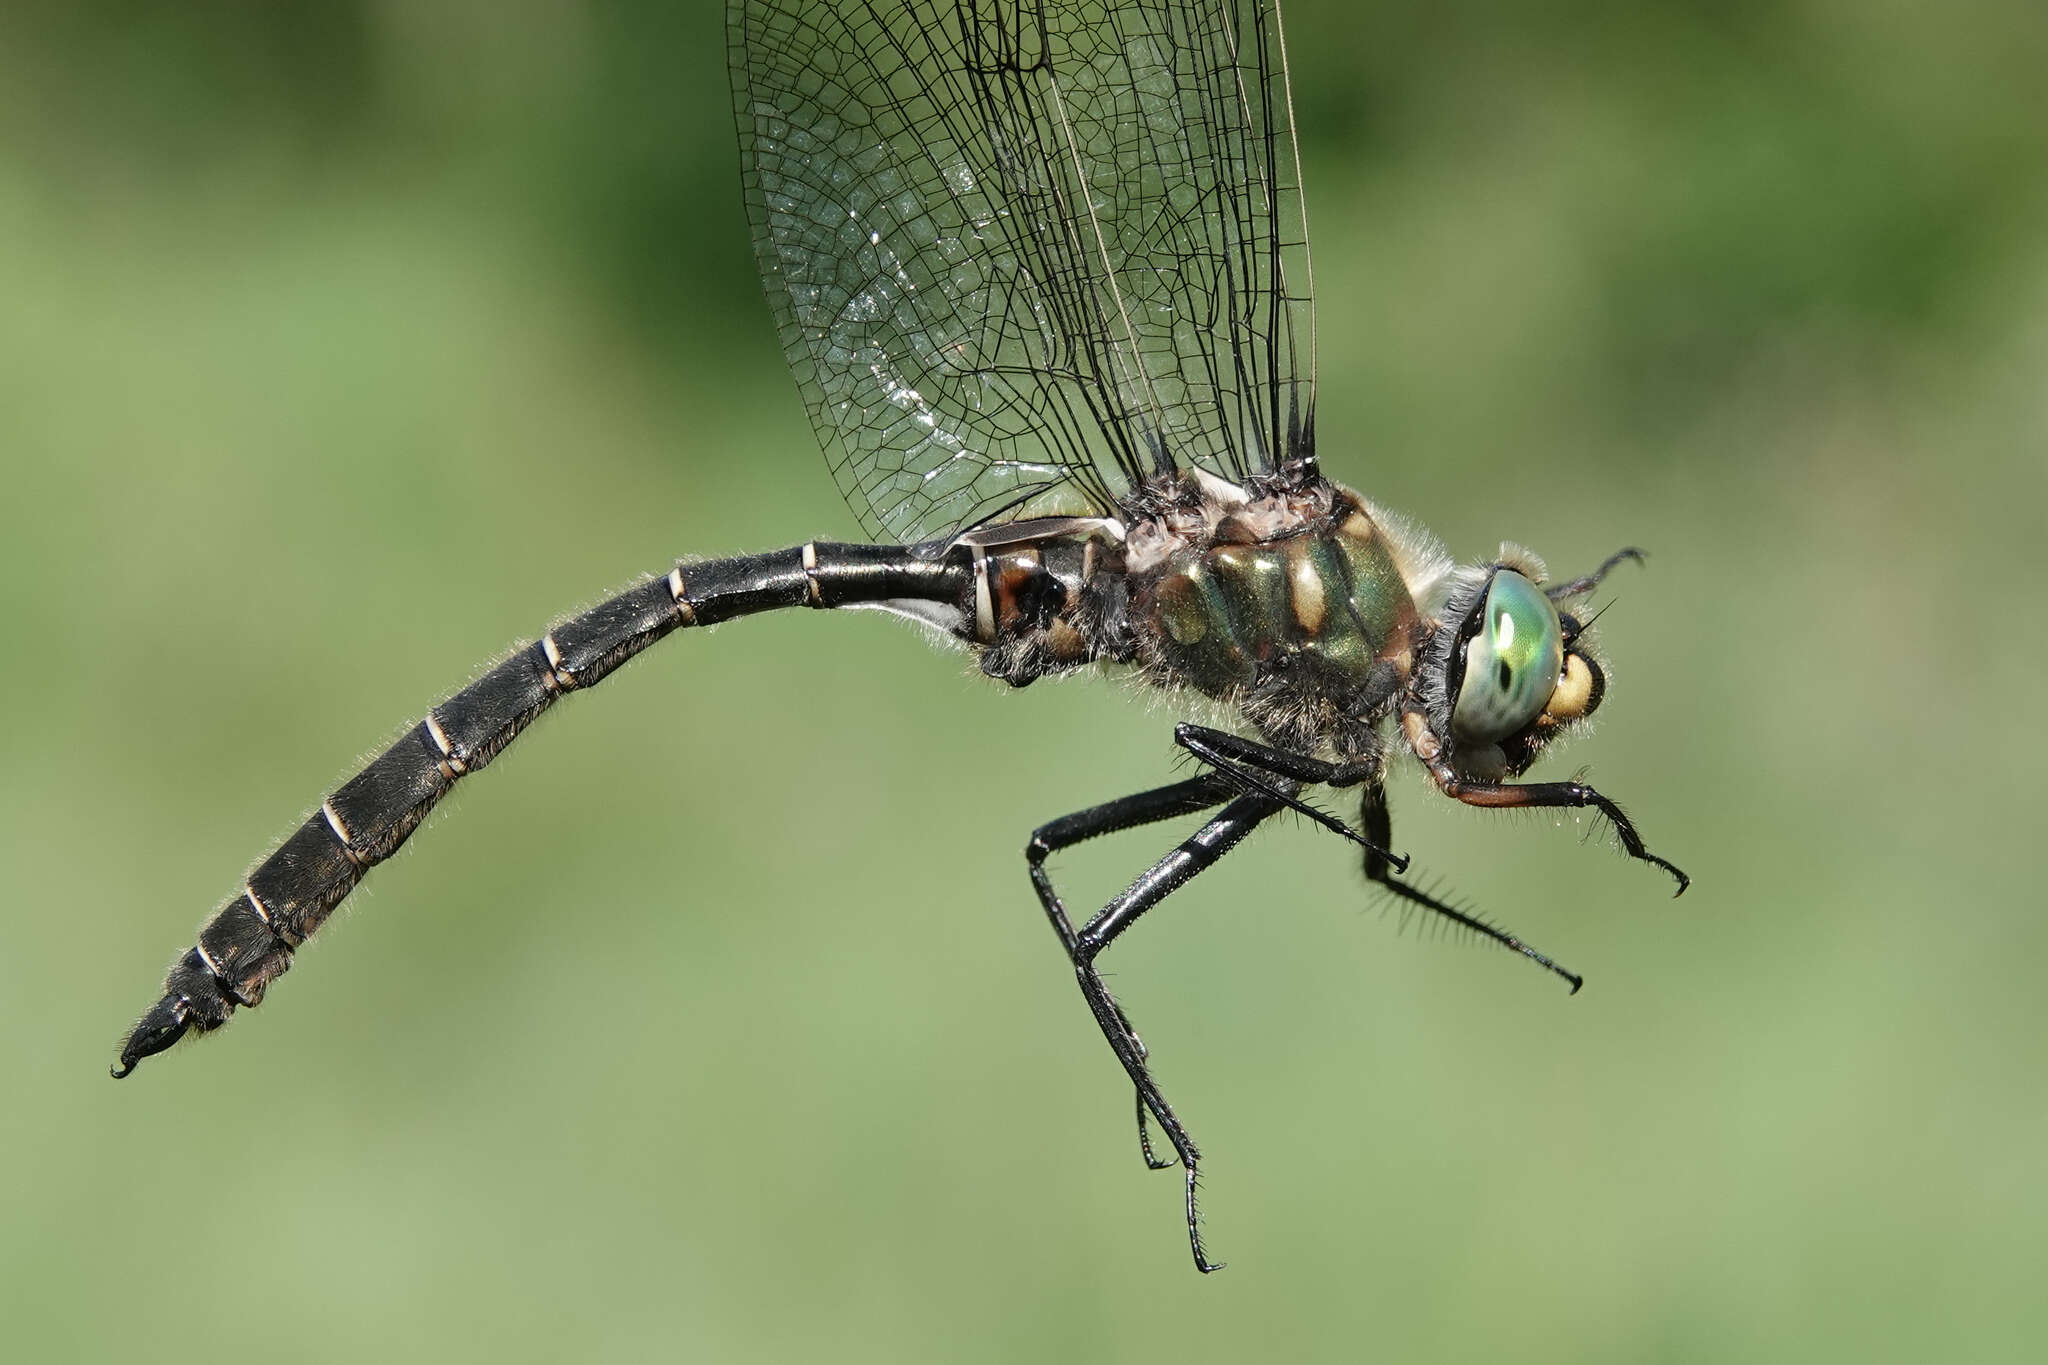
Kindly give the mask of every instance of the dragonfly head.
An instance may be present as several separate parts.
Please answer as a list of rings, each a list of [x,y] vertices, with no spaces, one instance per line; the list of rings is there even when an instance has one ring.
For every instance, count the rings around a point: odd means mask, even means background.
[[[1495,563],[1459,572],[1437,620],[1419,676],[1424,711],[1443,751],[1460,774],[1488,781],[1519,774],[1531,766],[1541,751],[1595,711],[1605,693],[1605,674],[1589,640],[1589,622],[1561,609],[1542,586],[1546,574],[1540,561],[1525,551],[1506,545]]]

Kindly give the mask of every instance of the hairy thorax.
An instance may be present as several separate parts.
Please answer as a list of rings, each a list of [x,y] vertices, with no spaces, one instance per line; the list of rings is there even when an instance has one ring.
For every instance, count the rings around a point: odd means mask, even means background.
[[[1015,523],[962,537],[977,559],[976,635],[984,671],[1018,684],[1089,662],[1127,662],[1151,685],[1198,692],[1237,712],[1270,741],[1304,753],[1331,751],[1352,760],[1376,754],[1379,726],[1413,675],[1419,608],[1442,571],[1441,553],[1354,493],[1325,480],[1261,495],[1206,475],[1184,475],[1170,485],[1149,489],[1128,520],[1073,519]]]
[[[1362,500],[1336,485],[1320,482],[1304,490],[1255,499],[1228,485],[1206,487],[1196,514],[1171,515],[1130,527],[1125,557],[1135,638],[1144,645],[1137,661],[1157,684],[1191,688],[1235,708],[1270,740],[1301,752],[1329,746],[1354,759],[1373,752],[1378,724],[1411,675],[1417,608],[1395,544]]]

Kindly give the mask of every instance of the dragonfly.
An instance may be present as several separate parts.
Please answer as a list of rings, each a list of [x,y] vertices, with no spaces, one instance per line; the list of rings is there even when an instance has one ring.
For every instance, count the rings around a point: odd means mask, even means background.
[[[255,867],[169,970],[161,995],[122,1041],[114,1076],[256,1004],[369,869],[390,857],[452,788],[481,770],[543,713],[672,633],[776,609],[872,609],[904,618],[964,648],[986,676],[1015,687],[1072,670],[1124,671],[1217,723],[1181,722],[1172,738],[1195,774],[1049,820],[1025,848],[1029,882],[1090,1012],[1134,1092],[1140,1152],[1151,1169],[1182,1169],[1181,1211],[1196,1267],[1212,1271],[1195,1199],[1201,1151],[1150,1071],[1147,1048],[1100,972],[1101,956],[1152,909],[1284,811],[1352,844],[1366,878],[1394,898],[1528,958],[1578,990],[1582,979],[1511,933],[1404,879],[1385,790],[1392,764],[1412,759],[1445,797],[1484,809],[1552,807],[1591,811],[1627,855],[1688,884],[1614,802],[1584,782],[1519,780],[1600,706],[1607,688],[1588,603],[1608,572],[1641,554],[1625,548],[1585,575],[1552,580],[1535,554],[1508,544],[1488,561],[1458,565],[1428,532],[1323,474],[1317,444],[1312,260],[1280,0],[728,0],[728,54],[745,198],[757,264],[782,347],[839,489],[868,538],[680,563],[547,630],[439,704],[332,794]],[[1047,866],[1053,854],[1086,840],[1198,815],[1203,821],[1091,916],[1071,913]],[[1356,793],[1356,818],[1330,814],[1325,793]]]

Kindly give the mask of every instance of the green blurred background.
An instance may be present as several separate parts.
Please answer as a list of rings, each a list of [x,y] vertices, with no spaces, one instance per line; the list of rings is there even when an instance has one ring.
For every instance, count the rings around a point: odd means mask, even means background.
[[[545,722],[354,898],[258,1013],[113,1085],[114,1041],[243,867],[378,743],[513,639],[669,558],[853,535],[774,347],[739,209],[717,4],[336,0],[172,6],[76,0],[0,10],[0,605],[11,650],[0,735],[0,1332],[17,1360],[845,1360],[2025,1360],[2048,1338],[2040,818],[2044,636],[2038,563],[2048,511],[2048,20],[2035,2],[1289,4],[1321,294],[1325,464],[1475,557],[1513,536],[1568,571],[1640,542],[1603,626],[1617,682],[1598,732],[1545,770],[1588,769],[1696,879],[1683,901],[1584,824],[1454,809],[1408,773],[1395,790],[1398,847],[1589,979],[1578,999],[1510,956],[1403,925],[1369,896],[1346,849],[1301,826],[1274,828],[1118,946],[1110,965],[1208,1159],[1208,1232],[1229,1273],[1197,1277],[1180,1238],[1176,1177],[1140,1168],[1122,1083],[1031,900],[1018,850],[1036,821],[1167,777],[1171,713],[1108,683],[1003,691],[882,620],[792,613],[676,640]],[[1075,900],[1108,895],[1165,834],[1065,856]]]

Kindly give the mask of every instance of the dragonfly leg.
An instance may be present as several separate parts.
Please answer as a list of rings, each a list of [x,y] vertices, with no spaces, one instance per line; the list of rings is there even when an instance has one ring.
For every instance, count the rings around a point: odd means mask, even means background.
[[[1254,767],[1304,783],[1345,787],[1370,780],[1380,772],[1380,764],[1336,763],[1274,747],[1221,730],[1185,722],[1175,727],[1175,743],[1211,763],[1223,762]]]
[[[1632,547],[1625,547],[1611,555],[1591,574],[1546,587],[1543,592],[1554,602],[1584,594],[1596,588],[1613,569],[1623,562],[1642,563],[1646,557],[1642,550]]]
[[[1355,785],[1363,787],[1362,837],[1321,812],[1309,810],[1311,818],[1348,836],[1363,848],[1366,876],[1399,898],[1435,913],[1531,959],[1566,980],[1575,994],[1584,980],[1516,937],[1395,878],[1394,874],[1407,871],[1409,859],[1391,853],[1391,819],[1377,765],[1339,764],[1291,753],[1210,728],[1184,724],[1176,728],[1176,742],[1223,772],[1242,774],[1243,767],[1260,768],[1294,780],[1340,787]]]
[[[1363,763],[1339,764],[1279,749],[1207,727],[1184,723],[1176,726],[1174,742],[1246,791],[1264,794],[1390,863],[1395,871],[1406,871],[1410,861],[1363,836],[1347,824],[1300,800],[1297,794],[1260,774],[1270,774],[1292,783],[1344,787],[1377,781],[1381,766]]]
[[[1367,842],[1364,864],[1365,877],[1400,899],[1441,916],[1531,960],[1566,980],[1574,994],[1583,986],[1583,978],[1506,931],[1459,910],[1439,898],[1395,878],[1393,866],[1380,850],[1391,840],[1391,819],[1383,785],[1371,782],[1364,787],[1362,821]]]
[[[1452,768],[1436,741],[1428,734],[1427,721],[1419,712],[1408,712],[1403,719],[1410,743],[1441,791],[1462,803],[1485,808],[1592,808],[1605,818],[1615,831],[1626,854],[1664,870],[1678,882],[1674,895],[1683,895],[1691,879],[1673,863],[1650,852],[1631,821],[1613,800],[1580,782],[1502,783],[1462,779]]]
[[[1207,1258],[1200,1235],[1196,1198],[1200,1152],[1148,1070],[1146,1054],[1095,965],[1096,958],[1147,911],[1180,886],[1215,863],[1263,821],[1284,807],[1280,801],[1260,793],[1234,796],[1220,813],[1145,872],[1125,891],[1111,901],[1077,934],[1071,954],[1078,983],[1102,1032],[1137,1089],[1143,1104],[1165,1133],[1185,1172],[1185,1210],[1190,1246],[1198,1269],[1206,1273],[1221,1267]]]
[[[1074,957],[1077,935],[1044,863],[1052,853],[1096,837],[1203,811],[1222,803],[1237,791],[1237,785],[1213,772],[1194,779],[1120,798],[1048,822],[1034,831],[1025,851],[1030,877],[1039,900],[1070,961]],[[1149,1169],[1165,1169],[1175,1162],[1155,1156],[1148,1127],[1144,1093],[1136,1092],[1136,1121],[1142,1156]],[[1134,1041],[1142,1060],[1145,1051],[1134,1028],[1119,1007],[1121,1030]]]

